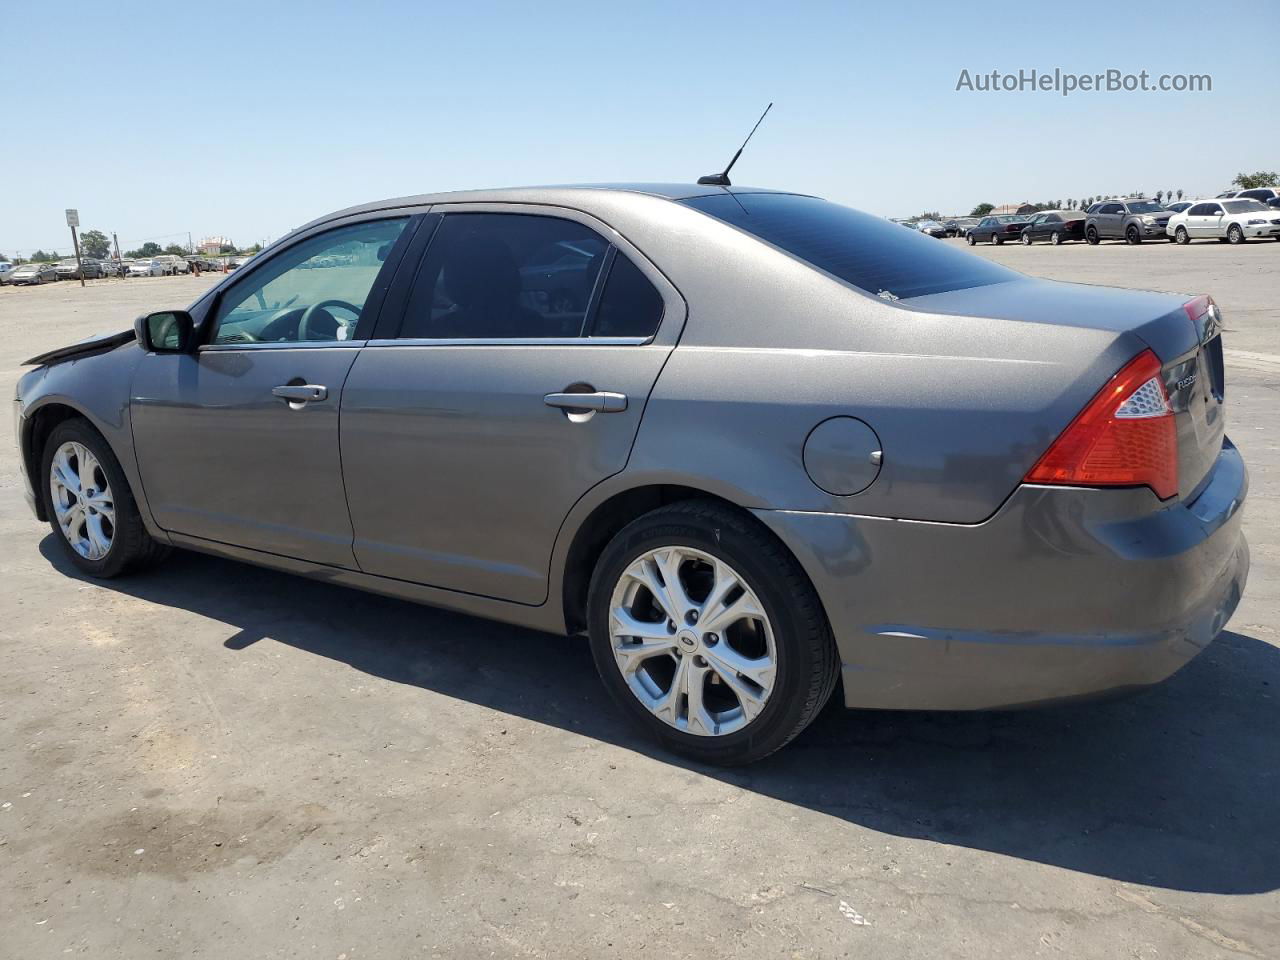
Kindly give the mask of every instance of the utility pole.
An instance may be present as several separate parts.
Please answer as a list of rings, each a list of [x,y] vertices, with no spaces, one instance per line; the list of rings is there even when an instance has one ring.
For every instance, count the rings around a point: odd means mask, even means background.
[[[78,210],[69,208],[65,210],[68,227],[70,227],[77,264],[77,270],[82,288],[85,286],[77,233],[77,228],[79,224]]]
[[[115,250],[115,258],[117,266],[117,271],[123,268],[118,241],[117,234],[113,231],[112,237]],[[118,272],[117,277],[121,276]]]

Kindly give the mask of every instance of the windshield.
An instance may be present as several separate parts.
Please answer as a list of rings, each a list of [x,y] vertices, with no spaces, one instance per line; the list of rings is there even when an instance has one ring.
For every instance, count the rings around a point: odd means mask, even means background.
[[[1167,212],[1164,207],[1152,201],[1139,201],[1127,204],[1129,212],[1139,214],[1150,213]]]
[[[870,294],[900,299],[1008,281],[1019,277],[1015,272],[914,231],[903,230],[890,221],[812,197],[781,194],[724,193],[681,201],[744,231]]]
[[[1232,214],[1254,212],[1264,212],[1269,213],[1273,210],[1261,202],[1253,199],[1246,200],[1234,200],[1224,201],[1223,205],[1227,212]]]

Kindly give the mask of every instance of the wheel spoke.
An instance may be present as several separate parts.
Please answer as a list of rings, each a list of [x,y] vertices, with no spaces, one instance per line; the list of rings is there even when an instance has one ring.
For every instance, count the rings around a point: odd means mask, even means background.
[[[743,592],[738,598],[728,605],[701,619],[698,627],[701,631],[722,633],[730,626],[744,619],[761,619],[764,615],[763,611],[753,595],[749,592]]]
[[[702,630],[712,630],[716,628],[707,626],[708,622],[715,623],[717,617],[722,614],[725,598],[736,587],[741,587],[740,579],[724,564],[717,559],[714,563],[714,583],[701,608],[699,622]]]
[[[683,624],[687,614],[694,606],[687,594],[680,578],[680,566],[684,555],[675,547],[655,554],[654,559],[663,581],[670,611],[674,612],[673,620],[678,624]]]
[[[623,670],[625,674],[632,674],[643,665],[645,661],[655,656],[666,655],[673,651],[674,645],[670,638],[663,640],[643,640],[637,643],[629,643],[615,644],[614,649],[615,657],[622,661]]]
[[[761,710],[769,693],[769,687],[764,685],[762,689],[749,685],[736,672],[721,660],[711,655],[707,655],[708,663],[735,695],[738,700],[747,721],[753,719]],[[772,679],[772,666],[769,672],[770,683]]]
[[[688,692],[688,679],[691,657],[681,657],[669,688],[653,707],[653,712],[658,716],[673,726],[679,726],[680,712]]]
[[[85,518],[84,526],[89,546],[89,559],[100,559],[109,550],[111,543],[103,528],[100,516],[90,514]]]
[[[624,574],[644,586],[669,620],[679,622],[680,614],[672,602],[662,582],[654,560],[646,556],[634,562]]]
[[[611,612],[615,626],[613,632],[614,636],[632,637],[636,638],[666,641],[669,645],[675,642],[665,621],[658,623],[640,620],[624,608],[616,608]]]
[[[704,650],[704,655],[712,667],[724,679],[743,677],[767,691],[772,685],[776,668],[772,658],[766,657],[753,659],[745,657],[724,643]]]
[[[690,663],[687,668],[686,681],[688,731],[695,734],[711,736],[718,732],[718,726],[704,705],[704,692],[708,675],[711,671],[709,667],[701,666],[696,663]]]
[[[51,479],[67,491],[73,494],[79,493],[80,488],[80,482],[75,470],[70,465],[68,454],[68,448],[65,446],[56,453],[51,469],[52,475]]]
[[[98,462],[92,453],[87,448],[80,444],[76,444],[75,448],[78,470],[79,488],[81,492],[99,488],[95,478],[98,466]]]

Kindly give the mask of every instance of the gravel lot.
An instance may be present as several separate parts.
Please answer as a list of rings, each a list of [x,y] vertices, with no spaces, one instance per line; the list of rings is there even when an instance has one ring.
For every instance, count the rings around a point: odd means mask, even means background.
[[[663,957],[1104,958],[1274,957],[1280,954],[1280,631],[1280,243],[976,248],[980,254],[1052,278],[1215,295],[1225,312],[1231,434],[1250,464],[1253,485],[1246,521],[1255,560],[1248,592],[1229,629],[1210,650],[1164,686],[1129,700],[1027,713],[908,715],[831,710],[783,753],[742,772],[696,768],[655,752],[620,720],[597,683],[585,645],[185,553],[154,574],[100,585],[77,578],[22,502],[8,417],[0,450],[0,656],[0,954],[13,957],[531,957]],[[206,275],[0,289],[0,386],[11,396],[22,358],[96,332],[122,328],[143,310],[185,304],[214,279]]]

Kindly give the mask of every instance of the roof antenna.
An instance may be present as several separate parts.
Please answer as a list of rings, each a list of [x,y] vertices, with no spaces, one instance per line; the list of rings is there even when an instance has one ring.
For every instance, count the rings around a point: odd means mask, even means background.
[[[728,175],[730,171],[739,158],[745,147],[773,105],[771,101],[756,123],[723,172],[702,176],[696,182],[700,185],[707,185],[730,186],[731,182]]]

